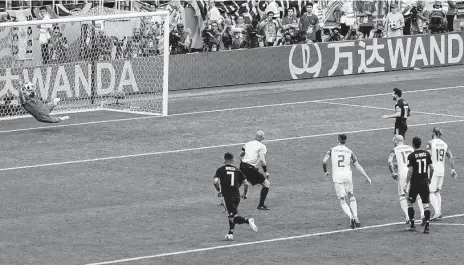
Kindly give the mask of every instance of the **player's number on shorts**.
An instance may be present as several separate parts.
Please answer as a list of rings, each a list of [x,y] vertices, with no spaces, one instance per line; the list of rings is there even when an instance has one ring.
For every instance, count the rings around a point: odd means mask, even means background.
[[[231,186],[234,186],[235,183],[234,182],[235,172],[231,171],[228,171],[227,174],[230,175],[231,182]]]
[[[427,171],[427,165],[425,157],[424,159],[417,159],[417,162],[419,166],[418,172],[419,174],[424,173],[428,172]]]
[[[344,163],[345,159],[345,156],[343,155],[339,155],[338,158],[339,158],[338,163],[338,167],[345,167],[345,165],[341,163]]]
[[[438,161],[442,161],[444,160],[445,150],[443,149],[437,149],[436,151],[437,155],[437,159]]]
[[[403,163],[406,164],[407,162],[407,156],[411,153],[413,152],[410,151],[403,151],[405,152],[401,152],[403,160]]]

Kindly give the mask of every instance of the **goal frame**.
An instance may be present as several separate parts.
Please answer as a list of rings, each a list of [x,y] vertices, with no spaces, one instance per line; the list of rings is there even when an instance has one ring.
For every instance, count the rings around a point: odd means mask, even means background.
[[[84,22],[104,20],[131,19],[156,16],[163,18],[164,24],[163,47],[163,65],[162,104],[162,108],[161,116],[168,116],[168,109],[169,63],[170,49],[169,51],[170,19],[170,13],[166,9],[153,12],[138,12],[122,14],[96,16],[78,17],[79,16],[53,19],[49,20],[40,20],[22,21],[1,23],[0,27],[5,28],[10,27],[39,26],[45,24],[54,24],[78,22]],[[60,111],[54,112],[55,114],[62,113],[75,113],[87,111],[104,110],[119,112],[124,112],[137,114],[154,115],[159,115],[159,113],[153,113],[110,109],[101,107],[95,109],[83,110],[59,112]],[[23,116],[11,116],[9,117],[2,117],[0,120],[7,119],[17,119]]]

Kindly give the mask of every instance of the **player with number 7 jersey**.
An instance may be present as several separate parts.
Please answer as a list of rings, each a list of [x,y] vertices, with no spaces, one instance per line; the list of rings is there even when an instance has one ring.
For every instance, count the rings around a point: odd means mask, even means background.
[[[230,153],[226,153],[224,156],[224,165],[217,169],[214,179],[214,186],[218,192],[218,196],[223,196],[224,200],[224,203],[228,213],[229,223],[230,228],[228,234],[225,236],[226,240],[233,240],[233,236],[235,224],[249,224],[252,229],[257,233],[258,229],[254,222],[254,218],[244,218],[238,215],[238,208],[240,201],[240,193],[239,189],[242,184],[244,185],[244,192],[242,198],[247,199],[248,184],[246,177],[238,168],[233,165],[234,161],[234,156]]]

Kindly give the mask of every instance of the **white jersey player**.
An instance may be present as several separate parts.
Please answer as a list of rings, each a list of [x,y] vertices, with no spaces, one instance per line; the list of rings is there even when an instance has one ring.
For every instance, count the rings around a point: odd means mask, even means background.
[[[242,147],[240,169],[246,176],[248,182],[254,186],[254,185],[258,184],[262,185],[262,188],[260,196],[260,201],[258,205],[257,209],[262,210],[270,210],[264,203],[268,193],[270,186],[269,178],[269,174],[267,170],[267,165],[265,157],[267,152],[267,148],[262,142],[264,139],[264,133],[265,132],[261,131],[256,132],[255,140],[249,141]],[[261,166],[264,172],[264,174],[261,173],[257,167]]]
[[[449,158],[450,165],[451,169],[451,174],[453,178],[456,178],[457,176],[454,166],[454,158],[448,146],[441,138],[443,134],[441,129],[434,127],[432,135],[432,140],[427,143],[427,150],[431,155],[434,169],[430,184],[430,202],[435,211],[434,217],[430,220],[435,221],[442,216],[442,211],[441,204],[442,200],[440,192],[441,191],[445,174],[445,156]]]
[[[330,174],[327,170],[327,164],[330,158],[331,159],[332,169],[332,179],[334,183],[336,193],[343,211],[347,214],[350,219],[350,227],[353,229],[361,226],[357,213],[357,205],[353,190],[351,163],[353,163],[360,173],[365,177],[367,182],[371,184],[371,179],[368,177],[363,168],[359,163],[354,153],[350,149],[345,146],[347,138],[346,134],[339,134],[338,139],[339,145],[332,148],[325,154],[323,161],[323,169],[325,174],[325,178],[328,179]],[[345,200],[346,195],[349,199],[349,206]]]
[[[388,163],[392,178],[398,181],[398,193],[401,207],[406,217],[406,223],[409,223],[408,209],[408,205],[406,195],[404,191],[406,186],[406,181],[409,168],[408,167],[408,155],[414,151],[413,147],[404,144],[404,138],[400,135],[395,135],[394,140],[395,147],[390,153],[388,159]],[[420,211],[422,219],[424,217],[424,208],[420,196],[418,196],[417,201]],[[394,172],[395,164],[396,160],[397,172]]]

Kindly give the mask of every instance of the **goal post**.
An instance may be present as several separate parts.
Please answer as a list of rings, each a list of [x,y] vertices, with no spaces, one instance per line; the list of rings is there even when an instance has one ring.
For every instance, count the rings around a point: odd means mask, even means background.
[[[156,115],[168,115],[169,36],[169,11],[157,11],[95,16],[75,16],[53,19],[0,23],[0,119],[29,116],[19,105],[18,92],[22,83],[31,82],[36,86],[36,96],[45,103],[59,97],[60,101],[52,113],[70,113],[101,110]]]

